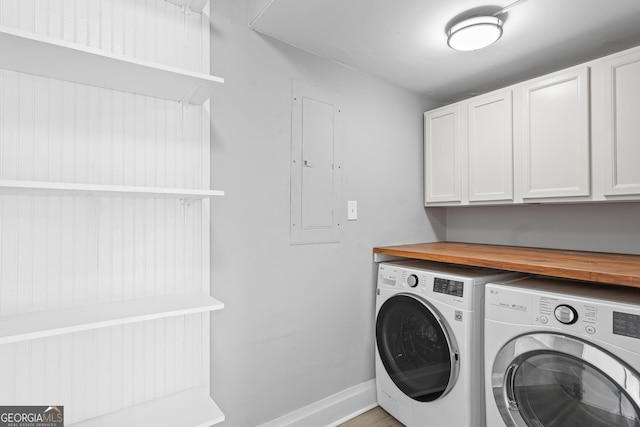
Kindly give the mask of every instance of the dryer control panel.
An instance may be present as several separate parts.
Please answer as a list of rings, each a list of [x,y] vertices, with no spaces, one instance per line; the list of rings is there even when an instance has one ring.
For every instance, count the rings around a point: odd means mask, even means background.
[[[530,290],[525,290],[503,286],[488,285],[486,295],[486,314],[494,319],[517,324],[528,324],[592,335],[597,333],[601,325],[604,331],[606,318],[599,316],[599,309],[597,304],[582,300],[570,299],[557,294],[537,292]]]
[[[640,339],[640,315],[616,311],[614,309],[613,314],[613,334],[625,336]]]
[[[573,301],[567,301],[564,299],[553,296],[540,296],[536,298],[537,300],[537,320],[543,324],[547,324],[551,318],[559,323],[565,325],[584,324],[586,333],[593,333],[598,320],[597,316],[598,312],[596,305]],[[587,329],[590,324],[592,326]]]
[[[572,282],[549,278],[535,276],[502,284],[487,284],[485,300],[485,318],[509,324],[534,326],[536,330],[547,330],[580,335],[586,339],[598,339],[621,347],[632,348],[640,354],[640,294],[637,289],[615,288]]]

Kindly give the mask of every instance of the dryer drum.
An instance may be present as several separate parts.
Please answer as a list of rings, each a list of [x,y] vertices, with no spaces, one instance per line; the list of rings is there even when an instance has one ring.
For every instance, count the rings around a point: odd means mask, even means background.
[[[584,426],[593,427],[640,427],[640,398],[638,394],[640,379],[639,374],[610,354],[592,344],[565,335],[535,333],[518,337],[506,344],[498,354],[494,364],[492,389],[502,417],[509,426],[562,427]]]
[[[424,302],[410,296],[399,294],[387,300],[379,310],[376,323],[376,335],[378,352],[385,369],[396,386],[404,393],[415,400],[425,402],[436,400],[448,393],[456,379],[458,370],[458,351],[452,343],[448,332],[435,311]]]

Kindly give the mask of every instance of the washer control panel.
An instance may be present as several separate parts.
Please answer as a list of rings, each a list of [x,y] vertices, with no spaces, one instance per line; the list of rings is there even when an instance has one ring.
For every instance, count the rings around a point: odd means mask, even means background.
[[[474,310],[484,292],[484,285],[475,285],[473,279],[442,271],[406,267],[392,263],[381,263],[378,270],[377,292],[386,291],[407,292],[422,295],[432,301],[441,301],[454,306],[458,309]],[[443,271],[451,267],[441,267]]]
[[[413,288],[417,287],[420,282],[420,281],[417,275],[415,274],[411,274],[407,277],[406,281],[408,286]]]
[[[464,283],[461,281],[459,281],[437,277],[435,277],[434,280],[433,291],[436,292],[461,298],[463,297],[464,289]]]

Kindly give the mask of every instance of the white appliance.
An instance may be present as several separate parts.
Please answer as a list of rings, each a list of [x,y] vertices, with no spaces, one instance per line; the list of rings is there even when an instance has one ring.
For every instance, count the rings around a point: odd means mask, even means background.
[[[490,284],[486,286],[485,334],[486,412],[488,426],[557,427],[587,426],[592,427],[640,427],[640,289],[610,286],[536,276],[503,284]]]
[[[380,264],[378,272],[376,308],[376,344],[375,361],[378,404],[407,427],[473,427],[484,426],[482,339],[484,284],[490,281],[516,277],[516,273],[422,261],[401,261]]]

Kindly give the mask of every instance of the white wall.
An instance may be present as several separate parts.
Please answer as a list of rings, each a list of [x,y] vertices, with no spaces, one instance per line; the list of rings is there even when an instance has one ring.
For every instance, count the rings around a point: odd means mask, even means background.
[[[525,206],[482,207],[448,208],[446,217],[447,233],[447,240],[467,242],[555,248],[559,249],[580,250],[640,254],[640,203],[592,203],[588,204],[531,205]]]
[[[224,426],[256,426],[373,378],[375,266],[372,261],[373,246],[444,240],[444,210],[425,211],[422,207],[422,112],[435,106],[430,100],[283,44],[247,29],[245,1],[216,1],[212,7],[212,74],[226,78],[212,101],[212,187],[226,190],[226,197],[212,201],[212,295],[226,303],[226,309],[212,315],[212,394],[227,416]],[[340,244],[290,246],[289,241],[291,110],[290,102],[292,78],[341,95],[343,111],[343,170],[342,197],[345,216],[347,200],[358,200],[359,220],[345,223]]]

